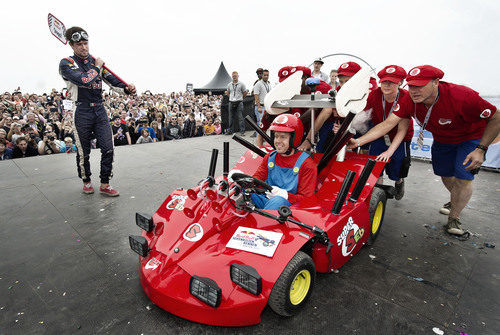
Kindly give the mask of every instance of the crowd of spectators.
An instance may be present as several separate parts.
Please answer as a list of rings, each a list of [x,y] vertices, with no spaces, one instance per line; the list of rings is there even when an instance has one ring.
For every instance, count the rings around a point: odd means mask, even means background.
[[[155,94],[148,91],[139,95],[131,96],[121,96],[114,93],[104,93],[103,101],[109,114],[115,146],[128,145],[221,134],[221,108],[222,96],[214,95],[194,95],[190,91],[166,94]],[[0,160],[49,154],[77,152],[73,127],[73,116],[72,105],[64,88],[60,93],[54,89],[48,94],[42,95],[23,93],[18,89],[12,93],[6,92],[0,97]],[[93,147],[99,146],[94,140]]]

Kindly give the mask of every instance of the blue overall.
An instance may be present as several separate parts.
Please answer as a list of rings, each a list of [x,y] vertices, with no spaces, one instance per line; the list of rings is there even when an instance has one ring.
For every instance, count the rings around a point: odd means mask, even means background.
[[[275,164],[275,159],[277,154],[274,150],[270,155],[268,161],[268,176],[265,182],[272,186],[276,186],[285,190],[290,193],[295,194],[297,193],[299,180],[299,172],[302,164],[310,155],[302,151],[302,153],[297,160],[293,168],[284,168]],[[282,205],[290,206],[291,204],[288,200],[280,196],[275,196],[269,199],[265,195],[261,194],[252,193],[251,198],[256,207],[258,208],[270,210],[278,210]]]

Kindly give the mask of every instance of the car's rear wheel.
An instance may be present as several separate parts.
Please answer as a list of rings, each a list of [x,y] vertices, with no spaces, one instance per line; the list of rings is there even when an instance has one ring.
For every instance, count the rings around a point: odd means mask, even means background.
[[[271,292],[268,303],[272,310],[282,316],[290,316],[296,314],[307,302],[314,286],[316,273],[315,265],[310,256],[300,250],[289,262],[275,284]]]
[[[369,213],[371,224],[370,235],[367,244],[372,245],[377,237],[381,229],[385,212],[387,197],[384,190],[377,187],[375,187],[372,193],[370,201],[369,209]]]

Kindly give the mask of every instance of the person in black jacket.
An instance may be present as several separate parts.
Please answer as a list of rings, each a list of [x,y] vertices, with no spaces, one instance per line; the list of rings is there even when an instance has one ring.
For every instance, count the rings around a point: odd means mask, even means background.
[[[39,155],[38,149],[32,144],[30,144],[31,142],[32,141],[28,142],[24,136],[20,136],[22,137],[18,137],[16,141],[16,145],[12,153],[12,158],[19,158],[30,157]]]

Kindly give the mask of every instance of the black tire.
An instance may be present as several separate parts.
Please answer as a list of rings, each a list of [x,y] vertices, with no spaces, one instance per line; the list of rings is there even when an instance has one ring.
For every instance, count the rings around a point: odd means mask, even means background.
[[[382,225],[385,213],[387,198],[386,194],[384,190],[377,187],[375,187],[372,193],[370,201],[369,210],[370,224],[371,222],[370,229],[370,233],[369,238],[367,244],[372,245],[380,232]],[[378,209],[380,204],[382,206],[378,213],[377,212],[377,207]],[[378,223],[378,227],[373,226]],[[375,214],[377,213],[377,218]],[[373,230],[376,228],[375,232]]]
[[[299,312],[309,299],[315,283],[316,271],[314,263],[311,257],[300,250],[289,262],[276,282],[271,292],[268,303],[273,311],[282,316],[291,316]],[[290,294],[293,282],[299,274],[306,282],[307,272],[310,274],[310,283],[305,297],[296,304],[292,303]]]

